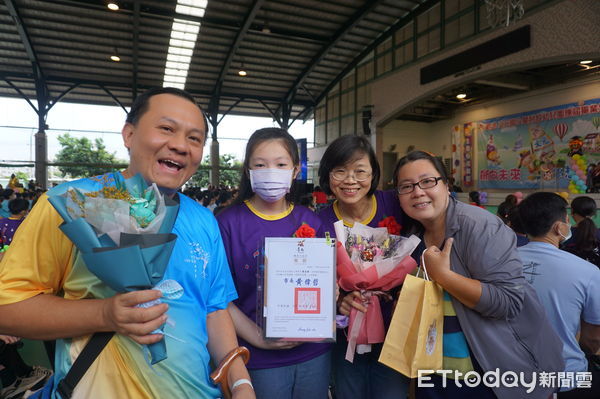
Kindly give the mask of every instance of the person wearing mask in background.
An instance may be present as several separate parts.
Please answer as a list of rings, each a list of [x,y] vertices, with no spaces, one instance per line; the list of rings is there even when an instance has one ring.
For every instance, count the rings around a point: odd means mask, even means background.
[[[594,265],[574,255],[559,249],[559,243],[572,236],[567,211],[568,202],[555,193],[545,192],[536,192],[526,197],[519,205],[519,213],[530,240],[528,244],[518,249],[523,265],[523,271],[528,281],[535,289],[555,330],[563,341],[563,356],[566,366],[565,371],[569,373],[588,372],[586,353],[593,356],[600,348],[600,270]],[[558,398],[575,398],[579,399],[600,397],[600,372],[591,370],[592,374],[591,388],[572,389],[577,386],[574,378],[562,385]],[[580,332],[579,342],[576,336]]]
[[[331,356],[331,343],[303,343],[265,339],[262,330],[257,324],[257,284],[258,262],[264,237],[292,237],[304,223],[316,231],[320,228],[320,221],[310,209],[291,202],[295,191],[295,179],[300,169],[298,147],[293,137],[285,130],[278,128],[264,128],[254,132],[249,139],[246,148],[237,202],[221,212],[217,217],[229,263],[239,297],[229,307],[240,342],[249,348],[251,356],[247,365],[258,398],[272,399],[283,399],[326,398],[328,392]]]
[[[395,234],[399,234],[403,218],[403,214],[398,203],[398,196],[394,190],[382,191],[376,189],[380,178],[380,168],[373,150],[366,136],[347,135],[334,140],[327,148],[320,162],[319,171],[319,183],[326,194],[335,196],[336,200],[330,205],[320,211],[319,216],[323,223],[322,230],[336,237],[333,224],[339,220],[343,220],[345,226],[352,226],[357,222],[372,227],[378,227],[380,222],[388,217],[394,217],[398,230]],[[408,379],[394,370],[378,362],[383,343],[371,344],[371,351],[364,353],[356,353],[352,364],[345,359],[348,342],[346,328],[338,330],[334,353],[333,367],[336,398],[340,399],[359,398],[397,399],[406,397],[408,390]],[[338,307],[340,313],[348,317],[352,308],[365,313],[367,299],[360,291],[340,293]],[[388,293],[381,293],[380,300],[385,327],[387,331],[391,320],[393,305],[391,298],[398,298],[399,286]]]

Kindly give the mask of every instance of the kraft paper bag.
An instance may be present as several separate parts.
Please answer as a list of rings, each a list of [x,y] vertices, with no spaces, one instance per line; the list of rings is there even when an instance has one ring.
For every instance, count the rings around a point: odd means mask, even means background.
[[[407,275],[400,294],[384,343],[379,359],[380,362],[411,378],[416,378],[419,370],[437,370],[442,368],[443,353],[442,348],[443,320],[443,295],[442,288],[436,283],[430,280],[425,272],[426,279]]]

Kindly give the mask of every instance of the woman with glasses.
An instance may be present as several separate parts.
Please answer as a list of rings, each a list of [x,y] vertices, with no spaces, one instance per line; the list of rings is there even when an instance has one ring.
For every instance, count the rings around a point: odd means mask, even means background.
[[[425,244],[414,252],[422,252],[428,275],[444,289],[443,358],[442,370],[449,374],[428,376],[429,387],[417,387],[416,398],[517,398],[526,397],[547,399],[557,386],[540,384],[540,372],[556,373],[565,370],[561,356],[562,344],[550,325],[535,293],[524,277],[524,268],[516,250],[516,239],[514,234],[499,218],[484,210],[458,201],[450,196],[445,168],[439,159],[425,152],[415,150],[399,160],[394,173],[394,184],[398,192],[400,204],[405,213],[405,234],[417,234]],[[507,372],[523,372],[527,382],[537,377],[537,382],[531,390],[521,382],[512,383],[511,376],[498,383],[472,383],[476,372],[481,378],[487,372],[497,370],[500,378]],[[473,378],[461,379],[468,372]]]
[[[333,223],[343,219],[345,226],[351,226],[356,222],[372,227],[378,227],[379,222],[392,215],[400,225],[403,219],[396,192],[376,190],[380,176],[380,169],[374,152],[367,137],[351,135],[338,138],[329,145],[321,160],[319,170],[319,184],[325,193],[337,197],[334,202],[319,212],[322,223],[322,229],[335,236]],[[378,362],[382,344],[372,344],[370,352],[355,354],[353,364],[345,360],[347,345],[347,328],[338,330],[337,341],[334,350],[333,368],[336,399],[355,398],[401,399],[407,396],[408,379],[402,375]],[[338,309],[341,314],[348,316],[352,307],[365,313],[365,299],[360,292],[340,293]],[[397,297],[397,288],[391,294],[380,296],[381,307],[386,330],[391,319],[393,303],[386,298]]]

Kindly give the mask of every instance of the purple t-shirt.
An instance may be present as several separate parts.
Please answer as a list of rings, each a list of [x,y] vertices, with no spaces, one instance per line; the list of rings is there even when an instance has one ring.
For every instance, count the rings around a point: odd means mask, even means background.
[[[399,205],[398,195],[395,190],[382,191],[376,190],[372,197],[375,204],[374,212],[365,220],[361,222],[370,227],[378,227],[378,223],[385,218],[389,216],[394,216],[397,222],[402,225],[404,214]],[[337,201],[322,210],[317,214],[321,220],[322,224],[321,228],[323,233],[328,230],[333,238],[335,233],[333,226],[334,223],[341,219],[341,215],[337,212]]]
[[[5,245],[10,245],[12,241],[14,235],[16,231],[19,226],[24,220],[24,218],[18,219],[5,218],[0,220],[0,237]]]
[[[399,203],[398,196],[395,190],[382,191],[376,190],[372,197],[375,204],[373,211],[363,223],[370,227],[378,227],[378,223],[385,218],[390,216],[394,216],[397,222],[402,226],[404,215]],[[337,211],[335,203],[320,211],[318,215],[322,222],[320,235],[324,235],[328,230],[332,237],[336,237],[333,224],[342,218]],[[393,308],[393,301],[382,301],[381,301],[382,314],[386,330],[389,326],[391,320]],[[393,295],[397,290],[393,289]]]
[[[256,322],[257,318],[257,265],[259,260],[263,237],[292,237],[295,232],[304,222],[319,232],[321,220],[308,208],[296,205],[292,209],[278,215],[268,216],[252,210],[245,204],[239,204],[228,208],[220,213],[217,217],[231,271],[238,294],[238,298],[234,303],[242,312],[252,320]],[[261,369],[286,366],[306,361],[324,353],[331,348],[331,344],[315,343],[306,343],[288,350],[265,350],[254,347],[239,337],[240,344],[248,347],[251,354],[247,368],[252,369]]]

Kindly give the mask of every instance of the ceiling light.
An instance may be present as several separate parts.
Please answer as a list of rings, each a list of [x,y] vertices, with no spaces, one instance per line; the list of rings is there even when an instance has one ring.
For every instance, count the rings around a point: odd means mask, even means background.
[[[115,2],[108,2],[107,6],[110,10],[114,11],[118,11],[119,9],[119,5]]]
[[[243,77],[247,76],[247,74],[246,70],[242,68],[242,70],[241,68],[238,72],[238,75]]]
[[[579,62],[581,63],[579,64],[583,64],[584,65],[589,64],[593,62],[592,60],[583,60]]]
[[[113,53],[110,57],[111,60],[115,62],[120,62],[121,60],[120,56],[119,55],[118,49],[115,46]]]
[[[456,95],[456,98],[461,99],[463,99],[467,97],[468,96],[464,93],[460,93]]]

